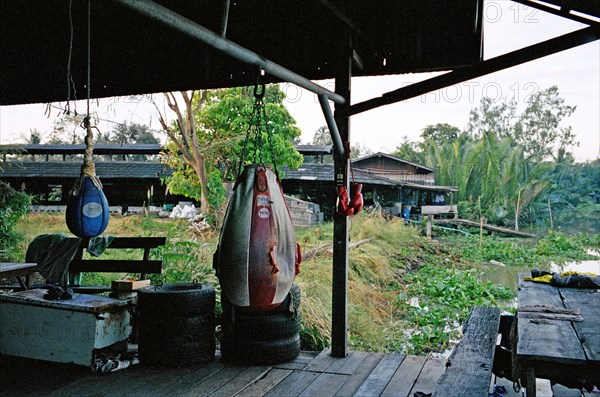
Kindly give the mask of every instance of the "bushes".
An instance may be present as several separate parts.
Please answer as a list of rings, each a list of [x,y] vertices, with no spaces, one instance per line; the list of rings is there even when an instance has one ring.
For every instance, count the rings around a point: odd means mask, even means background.
[[[14,229],[19,219],[28,212],[31,199],[27,194],[14,190],[9,184],[0,181],[0,258],[7,261],[14,261],[18,259],[18,251],[15,246],[18,241],[22,239],[22,235],[14,231]]]

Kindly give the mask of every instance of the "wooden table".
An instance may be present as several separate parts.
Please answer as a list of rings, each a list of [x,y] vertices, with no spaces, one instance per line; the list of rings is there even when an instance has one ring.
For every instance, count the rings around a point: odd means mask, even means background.
[[[535,378],[550,379],[552,383],[559,383],[569,387],[589,387],[600,384],[600,289],[558,288],[545,284],[524,281],[523,277],[530,274],[520,272],[518,285],[519,289],[518,296],[516,346],[513,350],[515,363],[521,379],[525,384],[528,397],[535,396]]]
[[[31,274],[35,271],[36,263],[14,263],[0,262],[0,277],[16,277],[18,281],[23,289],[29,289],[31,285]],[[24,281],[23,276],[26,276]]]

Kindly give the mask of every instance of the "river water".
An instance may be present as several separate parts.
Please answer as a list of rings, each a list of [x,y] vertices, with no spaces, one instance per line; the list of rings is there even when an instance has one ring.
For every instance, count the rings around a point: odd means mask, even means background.
[[[519,272],[528,272],[533,269],[537,269],[560,273],[567,271],[588,272],[596,274],[600,274],[600,257],[599,259],[559,263],[552,263],[541,267],[537,267],[533,264],[529,266],[501,266],[489,264],[485,267],[481,276],[484,281],[490,281],[496,284],[507,286],[517,293],[517,277]],[[590,253],[596,256],[597,253]]]

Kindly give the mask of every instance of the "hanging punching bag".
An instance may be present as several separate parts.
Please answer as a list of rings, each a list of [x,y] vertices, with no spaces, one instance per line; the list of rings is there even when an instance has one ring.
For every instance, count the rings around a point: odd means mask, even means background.
[[[66,217],[67,226],[72,233],[79,237],[86,238],[91,238],[99,235],[107,228],[109,217],[109,208],[107,200],[103,192],[101,182],[96,176],[92,155],[93,151],[93,137],[89,123],[89,118],[85,118],[84,123],[87,129],[86,139],[85,137],[86,150],[80,176],[69,193],[67,200]]]
[[[253,164],[245,168],[235,184],[222,227],[217,251],[213,263],[224,295],[231,304],[250,311],[265,311],[276,307],[286,298],[295,277],[299,272],[301,257],[290,215],[278,179],[273,171],[263,165]]]

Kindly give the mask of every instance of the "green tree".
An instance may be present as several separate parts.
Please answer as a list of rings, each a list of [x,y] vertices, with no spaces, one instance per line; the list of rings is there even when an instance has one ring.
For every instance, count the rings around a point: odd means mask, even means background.
[[[362,157],[367,156],[373,153],[371,149],[368,147],[364,145],[357,142],[356,144],[352,145],[351,146],[350,151],[350,155],[351,159],[356,159]]]
[[[517,114],[517,105],[515,100],[503,101],[495,101],[486,97],[482,98],[479,107],[471,110],[467,130],[468,134],[475,139],[482,137],[485,133],[490,132],[501,138],[510,137],[519,145],[524,147],[525,155],[535,161],[541,161],[563,157],[573,145],[577,144],[575,137],[570,126],[563,127],[561,124],[564,119],[572,115],[576,108],[565,104],[565,100],[560,96],[557,86],[553,86],[537,92],[529,98],[526,108],[521,114]]]
[[[5,182],[0,181],[0,259],[7,261],[15,261],[17,255],[15,247],[22,236],[14,230],[18,220],[28,212],[31,201],[31,197],[24,193],[17,191]]]
[[[425,127],[422,131],[421,136],[424,141],[431,139],[439,143],[456,140],[461,134],[461,130],[454,126],[450,125],[446,123],[438,123],[434,125],[429,125]]]
[[[482,97],[479,107],[471,110],[469,116],[469,122],[467,126],[467,133],[473,138],[477,139],[482,137],[485,132],[492,132],[501,138],[508,137],[514,137],[514,130],[517,123],[517,105],[514,99],[507,101],[495,101],[488,97]]]
[[[53,124],[53,129],[50,134],[48,141],[49,144],[81,144],[85,135],[85,131],[82,126],[84,115],[80,115],[71,113],[65,113],[63,116],[55,120]]]
[[[544,90],[540,91],[532,95],[525,110],[520,116],[514,132],[514,139],[519,145],[523,145],[526,154],[536,161],[557,158],[559,150],[565,151],[577,144],[571,126],[561,127],[562,120],[572,115],[576,108],[565,104],[564,98],[560,97],[557,85]]]
[[[30,129],[28,135],[22,135],[21,137],[25,140],[26,144],[40,144],[42,143],[42,139],[43,133],[41,132],[37,129]]]
[[[123,145],[128,144],[157,144],[161,143],[149,126],[135,123],[120,123],[112,130],[109,141],[109,142]]]
[[[524,212],[528,211],[547,186],[547,182],[541,179],[542,167],[526,159],[523,148],[516,145],[510,137],[499,139],[494,132],[486,132],[480,139],[474,140],[462,138],[440,145],[430,139],[423,144],[424,164],[435,169],[436,184],[458,186],[457,200],[464,203],[463,208],[473,216],[478,216],[474,208],[480,199],[486,217],[493,223],[512,225],[518,228],[519,220]]]
[[[293,148],[293,141],[302,134],[295,125],[295,121],[283,105],[284,94],[277,85],[268,85],[266,89],[264,100],[268,122],[268,132],[264,131],[257,142],[253,133],[248,134],[250,127],[250,117],[255,100],[251,88],[234,88],[218,90],[206,90],[180,94],[182,105],[178,104],[176,96],[172,93],[166,94],[167,105],[177,115],[174,123],[169,124],[163,114],[160,121],[169,138],[166,162],[176,170],[175,174],[167,180],[167,186],[172,193],[187,195],[199,199],[203,210],[212,213],[219,213],[219,206],[226,199],[221,182],[235,178],[244,146],[247,153],[253,153],[260,148],[265,165],[286,165],[291,168],[296,168],[302,163],[302,156]],[[264,147],[264,142],[271,142],[272,147]]]
[[[327,126],[322,126],[317,129],[317,130],[314,135],[313,139],[311,143],[314,145],[332,145],[332,139],[329,130]]]
[[[392,154],[395,156],[408,161],[416,163],[423,163],[422,148],[418,143],[409,141],[408,137],[404,136],[400,144],[397,146]]]

